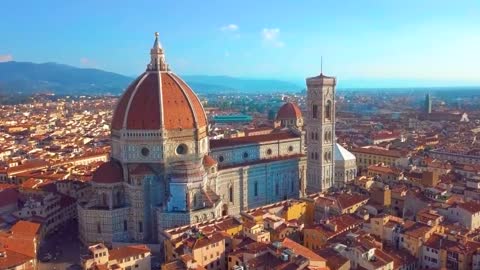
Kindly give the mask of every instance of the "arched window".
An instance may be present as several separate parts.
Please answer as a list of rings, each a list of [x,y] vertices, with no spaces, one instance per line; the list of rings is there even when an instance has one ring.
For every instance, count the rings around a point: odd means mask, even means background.
[[[331,100],[328,100],[325,105],[325,119],[327,120],[331,120],[332,114],[332,104]]]
[[[319,141],[318,140],[318,134],[319,133],[315,132],[315,140]]]
[[[230,186],[229,191],[229,201],[233,203],[233,186]]]
[[[193,205],[195,208],[198,204],[198,194],[194,194],[193,199]]]
[[[103,206],[107,207],[108,205],[108,200],[107,195],[106,193],[102,193],[102,206]]]
[[[258,196],[258,183],[259,182],[255,181],[254,186],[254,196]]]
[[[117,206],[121,206],[123,202],[122,201],[122,195],[120,191],[117,191],[116,196],[116,198]]]
[[[316,119],[317,117],[318,119],[318,107],[315,103],[313,106],[312,104],[312,118]]]
[[[275,192],[278,197],[279,191],[279,186],[277,182],[275,185]]]

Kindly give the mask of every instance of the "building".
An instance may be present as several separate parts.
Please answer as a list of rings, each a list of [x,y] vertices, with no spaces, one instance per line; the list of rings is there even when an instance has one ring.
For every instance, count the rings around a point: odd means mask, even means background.
[[[347,232],[360,227],[363,223],[363,220],[358,218],[353,215],[347,214],[335,216],[325,220],[320,224],[309,227],[307,227],[303,230],[304,236],[304,246],[308,248],[313,250],[325,247],[327,242],[340,235],[347,233]]]
[[[291,102],[288,102],[281,106],[277,114],[276,119],[276,120],[280,126],[285,127],[291,127],[299,129],[302,129],[303,125],[303,119],[301,111],[296,104],[295,104]]]
[[[442,234],[434,234],[422,245],[422,255],[419,259],[423,268],[426,269],[456,269],[460,270],[467,269],[479,269],[478,261],[475,261],[475,255],[480,253],[480,243],[472,241],[455,241]]]
[[[445,211],[440,212],[447,218],[452,221],[459,222],[461,225],[470,230],[474,230],[480,228],[480,202],[476,201],[467,201],[469,202],[459,203],[450,207]]]
[[[190,257],[189,253],[184,253],[182,248],[185,243],[186,236],[196,237],[196,235],[208,235],[217,232],[221,233],[225,236],[232,237],[240,236],[243,232],[243,221],[231,216],[226,216],[200,224],[190,225],[165,230],[163,233],[165,237],[164,243],[164,248],[165,262],[171,262],[185,255]]]
[[[167,258],[167,263],[183,256],[189,256],[200,266],[204,267],[207,269],[222,270],[226,269],[226,262],[225,258],[226,254],[226,241],[227,237],[221,232],[214,232],[211,234],[204,234],[197,230],[190,230],[185,232],[184,236],[177,240],[176,247],[173,251],[172,249],[171,257]]]
[[[350,260],[352,269],[366,269],[370,270],[385,269],[394,269],[394,260],[388,253],[384,252],[382,244],[377,242],[370,237],[365,236],[361,236],[353,240],[351,246],[341,246],[340,250],[342,255]]]
[[[429,154],[432,158],[437,159],[444,161],[448,161],[461,163],[477,165],[480,164],[480,149],[476,148],[477,149],[469,149],[469,151],[453,151],[445,149],[436,149],[429,151]]]
[[[432,102],[430,94],[426,94],[425,101],[424,113],[428,114],[432,113]]]
[[[43,225],[41,229],[42,235],[47,235],[53,232],[68,222],[77,218],[76,204],[73,198],[59,194],[40,191],[30,194],[24,194],[22,205],[18,210],[12,213],[12,216],[18,219],[28,220],[41,223]]]
[[[335,94],[336,78],[326,76],[322,74],[318,76],[306,79],[307,89],[307,110],[308,114],[306,119],[307,153],[307,192],[312,193],[326,190],[334,185],[334,172],[335,167],[334,162],[335,126]]]
[[[228,270],[251,269],[255,270],[272,269],[296,269],[301,270],[305,269],[326,270],[328,269],[326,260],[315,252],[287,238],[282,241],[276,241],[269,245],[262,243],[251,243],[235,250],[228,255]]]
[[[109,250],[104,244],[97,244],[88,247],[89,254],[81,258],[82,264],[84,270],[101,270],[126,269],[151,270],[151,256],[150,249],[144,245],[124,246]]]
[[[399,163],[404,157],[401,152],[394,150],[390,150],[377,147],[364,147],[360,148],[355,148],[350,151],[356,156],[356,162],[360,170],[365,170],[368,166],[377,164],[382,163],[387,166],[393,166]]]
[[[216,123],[222,123],[220,124],[231,123],[248,123],[252,122],[252,117],[248,115],[217,115],[213,117],[213,121]]]
[[[40,224],[26,221],[19,221],[13,225],[9,232],[0,232],[0,269],[12,269],[16,270],[33,269],[37,269],[37,253],[40,241],[41,241],[40,230]]]
[[[114,111],[111,127],[112,151],[110,161],[103,164],[94,172],[92,179],[92,191],[89,199],[78,204],[79,227],[80,237],[84,244],[103,242],[109,245],[117,242],[156,243],[163,241],[162,230],[169,228],[206,221],[226,215],[238,215],[241,211],[291,198],[297,198],[304,192],[306,184],[307,161],[304,134],[298,127],[290,127],[286,125],[267,134],[215,140],[209,140],[207,116],[199,99],[187,84],[170,70],[166,62],[164,52],[157,35],[150,53],[151,59],[146,71],[129,86],[120,99]],[[315,139],[320,135],[323,143],[309,141],[315,151],[311,151],[310,168],[315,176],[310,183],[310,190],[322,190],[331,186],[333,182],[334,96],[335,79],[321,75],[307,80],[311,92],[310,99],[314,98],[315,116],[310,118],[311,127],[317,127]],[[297,125],[302,123],[296,109],[292,108],[295,113],[292,118]],[[321,87],[324,98],[319,98],[314,93]],[[320,181],[321,175],[325,175],[322,187]],[[324,169],[314,169],[315,165]]]
[[[351,153],[343,147],[337,143],[335,145],[334,157],[335,167],[335,180],[334,185],[338,187],[343,187],[349,182],[353,181],[357,174],[357,170],[356,157]]]

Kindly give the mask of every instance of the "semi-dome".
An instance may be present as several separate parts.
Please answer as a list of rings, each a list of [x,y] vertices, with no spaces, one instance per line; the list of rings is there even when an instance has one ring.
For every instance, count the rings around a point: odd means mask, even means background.
[[[185,161],[181,160],[172,164],[173,169],[171,175],[172,176],[171,181],[177,183],[181,182],[188,183],[202,182],[205,176],[205,172],[201,162],[195,161]]]
[[[123,171],[122,167],[119,162],[116,161],[112,159],[113,160],[107,161],[109,162],[104,163],[97,168],[93,174],[92,179],[93,182],[103,184],[110,184],[119,183],[123,181]]]
[[[164,129],[168,130],[185,129],[198,129],[207,125],[207,119],[202,105],[199,99],[192,90],[181,78],[170,71],[166,63],[163,51],[158,40],[158,33],[156,37],[151,53],[151,61],[147,68],[146,72],[142,74],[129,86],[120,99],[114,111],[112,122],[112,130],[119,130],[123,129],[132,130],[153,130]]]
[[[300,109],[299,109],[297,105],[291,102],[287,102],[281,107],[280,108],[277,114],[277,120],[286,119],[295,119],[302,118],[302,114]]]

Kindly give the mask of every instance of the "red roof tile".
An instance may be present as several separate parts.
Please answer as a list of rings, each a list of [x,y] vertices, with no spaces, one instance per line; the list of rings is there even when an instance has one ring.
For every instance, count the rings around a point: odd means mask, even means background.
[[[97,183],[108,184],[122,182],[123,180],[123,170],[120,164],[116,161],[112,159],[112,160],[103,164],[97,168],[93,175],[92,180],[92,181]]]
[[[290,119],[294,118],[295,119],[302,118],[302,114],[300,110],[297,105],[293,104],[295,103],[287,102],[289,103],[285,103],[279,110],[276,118],[277,120],[286,119]]]
[[[214,140],[210,140],[210,146],[212,149],[217,148],[233,146],[249,144],[257,144],[262,142],[277,141],[282,140],[295,139],[300,136],[290,132],[278,132],[280,133],[275,133],[262,135],[250,136],[234,138]]]
[[[117,260],[143,254],[150,252],[150,249],[145,245],[134,245],[130,246],[126,246],[113,249],[109,251],[109,260]]]
[[[41,224],[28,221],[19,220],[16,224],[14,224],[11,229],[11,232],[14,237],[19,236],[29,237],[33,239],[36,235],[38,235],[41,225]]]
[[[145,130],[160,129],[162,126],[167,129],[189,129],[206,127],[207,121],[203,107],[200,101],[191,88],[182,80],[176,75],[170,72],[146,72],[141,75],[126,91],[119,101],[114,113],[112,121],[112,129],[120,129],[124,128],[128,129]]]
[[[217,161],[212,158],[211,156],[207,155],[205,155],[203,161],[203,165],[206,167],[211,167],[217,164]]]

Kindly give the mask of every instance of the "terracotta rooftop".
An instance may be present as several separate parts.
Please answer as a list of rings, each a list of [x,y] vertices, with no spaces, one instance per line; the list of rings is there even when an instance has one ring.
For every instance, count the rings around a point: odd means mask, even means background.
[[[113,249],[109,251],[109,259],[110,261],[114,260],[118,260],[126,258],[143,254],[150,252],[150,249],[145,245],[133,245],[131,246],[126,246]]]
[[[27,237],[32,238],[36,237],[39,233],[41,225],[41,224],[36,223],[28,221],[19,220],[17,223],[12,226],[11,231],[11,232],[14,237],[19,236]]]
[[[106,184],[118,183],[123,181],[123,170],[119,162],[115,161],[113,159],[108,162],[104,163],[98,167],[96,171],[94,173],[92,179],[92,181],[97,183]]]
[[[248,136],[235,138],[223,139],[214,140],[210,140],[210,145],[211,149],[233,146],[252,144],[257,144],[265,142],[293,139],[299,138],[299,136],[291,132],[277,132],[279,133],[274,133],[262,135]]]
[[[217,164],[217,161],[213,159],[210,155],[205,155],[203,159],[203,165],[208,168],[209,167],[211,167]]]
[[[458,207],[459,207],[473,214],[478,213],[480,212],[480,202],[474,201],[467,201],[469,202],[459,203],[458,202]]]
[[[339,206],[343,209],[349,208],[353,206],[362,202],[365,202],[369,200],[369,197],[364,196],[359,194],[350,194],[345,193],[334,196],[334,197],[338,202]]]
[[[277,114],[276,118],[277,120],[286,119],[297,119],[302,118],[302,114],[300,109],[299,109],[297,105],[291,102],[288,102],[283,105],[280,108]]]
[[[386,156],[391,157],[398,158],[402,157],[402,155],[399,151],[393,150],[382,149],[376,148],[365,148],[361,147],[363,148],[355,148],[351,150],[351,152],[356,153],[370,154],[373,155]]]
[[[146,72],[141,75],[129,86],[120,99],[114,112],[112,123],[112,129],[119,130],[123,128],[135,130],[157,130],[164,128],[168,130],[179,129],[191,129],[203,127],[207,126],[207,119],[202,104],[191,88],[176,75],[170,72]]]
[[[322,261],[326,262],[326,259],[304,246],[292,240],[287,237],[282,242],[282,247],[285,247],[291,249],[295,254],[303,256],[312,261]]]

